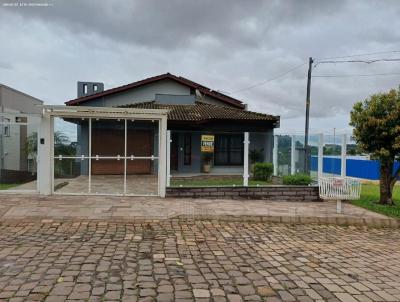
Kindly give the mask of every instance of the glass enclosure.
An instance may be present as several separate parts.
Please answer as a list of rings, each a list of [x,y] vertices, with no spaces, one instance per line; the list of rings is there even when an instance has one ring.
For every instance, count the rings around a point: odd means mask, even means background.
[[[158,120],[138,120],[95,118],[82,118],[54,117],[54,192],[62,194],[88,194],[111,195],[158,195],[158,165],[159,125]]]

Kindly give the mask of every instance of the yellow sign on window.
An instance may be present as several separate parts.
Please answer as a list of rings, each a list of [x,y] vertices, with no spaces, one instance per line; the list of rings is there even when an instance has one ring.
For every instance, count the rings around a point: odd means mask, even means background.
[[[202,135],[201,138],[201,152],[214,152],[214,135]]]

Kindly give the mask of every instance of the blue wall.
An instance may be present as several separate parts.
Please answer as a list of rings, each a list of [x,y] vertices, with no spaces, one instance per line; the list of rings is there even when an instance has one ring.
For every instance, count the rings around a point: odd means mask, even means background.
[[[374,180],[378,180],[380,177],[379,165],[379,161],[375,160],[348,159],[347,159],[346,162],[346,175],[352,177]],[[341,173],[341,159],[332,157],[323,157],[323,173],[326,173],[340,175]],[[311,171],[317,171],[318,167],[318,160],[316,156],[311,156]],[[395,171],[400,166],[400,162],[395,162],[394,169]]]

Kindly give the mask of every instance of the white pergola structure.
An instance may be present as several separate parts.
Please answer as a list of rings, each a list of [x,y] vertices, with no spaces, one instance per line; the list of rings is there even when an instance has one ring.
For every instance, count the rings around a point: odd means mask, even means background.
[[[44,106],[39,132],[38,141],[38,188],[39,194],[49,195],[54,193],[54,161],[56,158],[54,154],[54,118],[80,118],[89,120],[89,154],[80,156],[89,161],[89,171],[88,175],[89,181],[89,189],[88,194],[96,195],[97,193],[90,192],[91,172],[91,161],[101,159],[102,157],[92,155],[90,151],[91,145],[91,131],[92,119],[111,119],[124,121],[125,125],[125,154],[116,156],[115,159],[124,161],[124,187],[122,195],[131,195],[126,190],[127,160],[137,159],[144,160],[158,160],[158,196],[165,197],[166,188],[167,164],[167,110],[161,109],[112,108],[103,107],[59,106]],[[150,121],[158,122],[158,156],[132,158],[127,156],[127,121],[131,120]],[[109,159],[114,159],[114,157],[103,157]]]

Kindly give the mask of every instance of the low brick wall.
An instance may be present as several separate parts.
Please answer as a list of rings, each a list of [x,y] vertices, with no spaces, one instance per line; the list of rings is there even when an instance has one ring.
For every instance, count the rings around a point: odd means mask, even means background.
[[[216,198],[245,199],[281,200],[284,201],[320,201],[319,194],[319,188],[316,186],[283,186],[279,185],[273,186],[257,187],[182,187],[173,187],[167,188],[166,193],[166,197]]]

